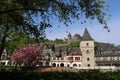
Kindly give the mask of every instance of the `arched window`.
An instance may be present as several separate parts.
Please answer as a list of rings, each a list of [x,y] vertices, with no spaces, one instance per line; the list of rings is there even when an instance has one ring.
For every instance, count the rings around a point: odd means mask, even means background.
[[[46,66],[49,66],[49,62],[46,62]]]
[[[77,67],[77,64],[73,64],[73,67]]]
[[[60,67],[64,67],[64,63],[62,63],[61,62]]]
[[[5,65],[5,62],[1,62],[2,65]]]
[[[53,63],[53,67],[56,67],[56,65],[57,64]]]
[[[57,64],[57,67],[59,67],[59,64]]]
[[[66,66],[69,67],[69,64]]]

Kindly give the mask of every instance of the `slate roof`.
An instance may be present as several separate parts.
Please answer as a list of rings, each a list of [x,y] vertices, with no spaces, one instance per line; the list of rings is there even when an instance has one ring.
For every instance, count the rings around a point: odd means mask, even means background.
[[[68,53],[68,55],[82,55],[80,50],[79,47],[72,47]]]
[[[83,41],[89,41],[93,40],[88,31],[86,27],[83,35],[82,40]]]
[[[114,45],[107,43],[99,43],[98,47],[97,45],[97,50],[103,50],[101,51],[107,50],[111,50],[118,49],[114,47]]]
[[[74,37],[79,37],[77,38],[81,39],[81,36],[79,34],[75,34]]]
[[[95,57],[101,57],[114,56],[120,56],[120,50],[116,50],[118,51],[114,50],[112,51],[106,51],[100,52],[96,54],[95,53]]]
[[[120,56],[120,49],[116,48],[114,45],[107,43],[100,43],[100,44],[97,48],[96,46],[95,54],[96,58],[98,55],[99,57],[102,56],[100,57],[105,56]]]

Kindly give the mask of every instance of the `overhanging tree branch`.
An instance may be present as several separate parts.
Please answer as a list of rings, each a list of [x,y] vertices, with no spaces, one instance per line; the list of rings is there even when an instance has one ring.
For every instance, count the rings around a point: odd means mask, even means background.
[[[47,10],[33,8],[13,8],[15,9],[4,10],[0,10],[0,14],[8,13],[11,12],[23,10],[28,11],[28,10],[35,11],[41,11],[42,12]]]

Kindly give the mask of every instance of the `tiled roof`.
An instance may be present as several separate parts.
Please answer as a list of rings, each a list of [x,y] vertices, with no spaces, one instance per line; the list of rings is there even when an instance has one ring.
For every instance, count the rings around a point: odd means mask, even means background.
[[[82,55],[80,50],[79,47],[72,47],[70,51],[69,50],[68,55]]]

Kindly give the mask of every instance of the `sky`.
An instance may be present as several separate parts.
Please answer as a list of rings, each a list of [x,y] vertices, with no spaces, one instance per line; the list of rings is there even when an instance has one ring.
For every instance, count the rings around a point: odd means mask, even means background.
[[[50,39],[51,40],[57,39],[55,38],[62,39],[67,38],[68,33],[70,32],[72,35],[79,34],[80,34],[82,37],[85,29],[86,28],[87,28],[91,36],[94,40],[95,41],[101,42],[114,44],[116,45],[120,45],[120,0],[105,0],[107,5],[108,3],[110,7],[109,6],[109,11],[107,12],[108,16],[109,14],[111,15],[111,19],[109,21],[108,19],[108,24],[110,31],[109,33],[106,29],[103,28],[103,25],[102,25],[96,20],[93,21],[87,20],[85,24],[81,24],[81,21],[80,20],[76,20],[75,23],[71,24],[67,27],[64,25],[62,25],[59,29],[58,27],[48,28],[46,31],[46,38]],[[56,23],[57,25],[57,22]],[[55,27],[55,24],[54,25]]]

